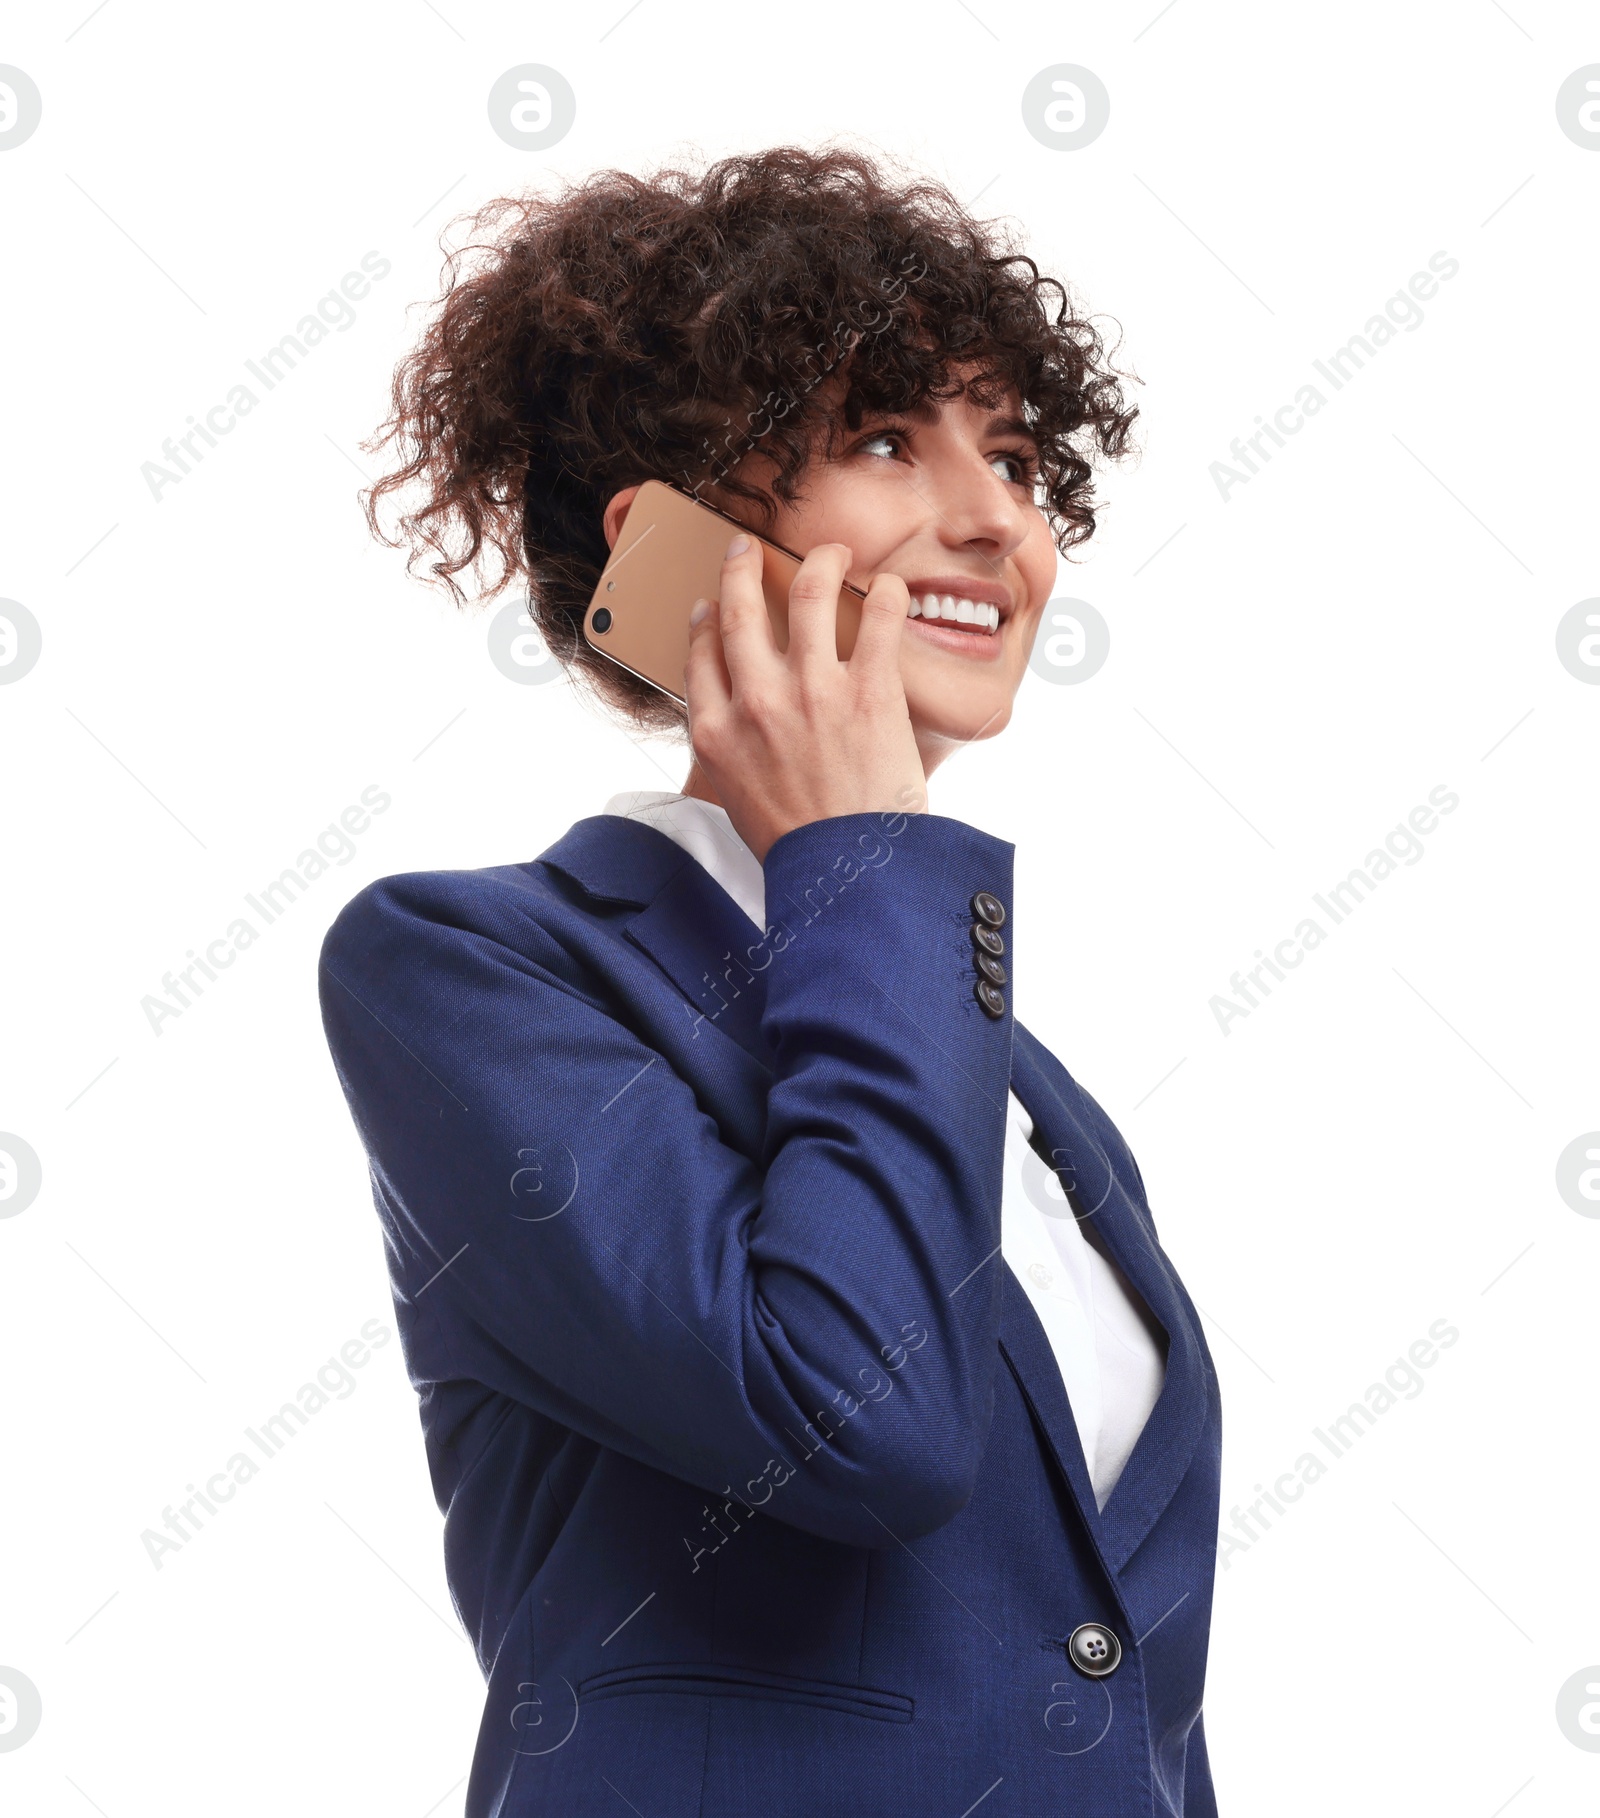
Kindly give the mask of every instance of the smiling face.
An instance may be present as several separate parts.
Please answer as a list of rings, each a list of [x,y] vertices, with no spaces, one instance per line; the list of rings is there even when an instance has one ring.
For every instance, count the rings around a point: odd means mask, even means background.
[[[898,415],[868,415],[854,432],[839,426],[839,445],[831,456],[812,459],[795,504],[774,500],[777,515],[761,533],[802,555],[820,543],[844,543],[853,553],[847,580],[864,593],[875,574],[900,575],[912,595],[912,612],[901,641],[901,672],[910,715],[927,773],[963,743],[992,737],[1006,726],[1055,577],[1058,552],[1048,520],[1035,501],[1036,452],[1013,396],[994,407],[977,406],[965,393]],[[636,487],[615,496],[605,514],[608,542],[614,540]],[[711,502],[745,523],[751,515],[741,501],[715,499]],[[759,456],[741,466],[740,478],[763,482]]]
[[[894,416],[867,416],[858,431],[840,430],[841,443],[833,458],[813,460],[796,504],[779,503],[770,538],[802,554],[821,542],[845,543],[853,553],[847,580],[864,592],[875,573],[890,572],[906,580],[913,607],[901,644],[901,670],[909,711],[927,771],[964,742],[991,737],[1006,726],[1055,577],[1057,551],[1048,520],[1035,501],[1036,452],[1014,396],[989,409],[963,395]]]

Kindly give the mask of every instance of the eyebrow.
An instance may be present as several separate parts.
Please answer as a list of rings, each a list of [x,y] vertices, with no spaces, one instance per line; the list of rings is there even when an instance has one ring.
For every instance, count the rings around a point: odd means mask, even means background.
[[[1023,417],[1014,415],[994,416],[985,424],[981,433],[986,437],[1005,434],[1018,435],[1036,443],[1038,439],[1035,430]],[[884,415],[902,414],[924,424],[930,424],[937,419],[938,411],[929,400],[925,400],[901,413],[883,412]]]
[[[992,418],[984,429],[984,435],[1010,434],[1019,435],[1029,440],[1037,441],[1033,427],[1021,416],[1002,416]]]

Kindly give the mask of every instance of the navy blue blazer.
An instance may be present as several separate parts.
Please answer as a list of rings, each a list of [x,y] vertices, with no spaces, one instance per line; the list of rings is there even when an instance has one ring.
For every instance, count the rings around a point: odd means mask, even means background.
[[[652,827],[605,814],[581,821],[536,861],[481,870],[390,876],[362,890],[337,918],[322,949],[321,992],[327,1038],[371,1167],[404,1353],[419,1402],[453,1598],[488,1681],[467,1818],[936,1818],[1151,1814],[1213,1818],[1201,1713],[1218,1523],[1220,1416],[1216,1377],[1195,1310],[1160,1246],[1135,1161],[1108,1116],[1034,1037],[975,1001],[971,898],[982,889],[1011,909],[1013,847],[949,817],[854,815],[809,824],[776,841],[765,862],[769,929],[759,930],[697,862]],[[1029,1300],[998,1251],[1008,1084],[1035,1119],[1036,1141],[1166,1333],[1165,1386],[1105,1509],[1098,1512],[1058,1366]],[[1087,1621],[1112,1629],[1123,1655],[1108,1677],[1079,1671],[1066,1642]]]

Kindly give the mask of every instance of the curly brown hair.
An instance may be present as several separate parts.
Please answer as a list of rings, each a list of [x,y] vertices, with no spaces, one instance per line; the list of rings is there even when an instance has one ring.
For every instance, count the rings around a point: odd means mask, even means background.
[[[1097,519],[1091,456],[1122,457],[1136,416],[1097,329],[995,222],[975,220],[942,184],[894,172],[857,151],[779,147],[722,159],[701,172],[664,168],[647,177],[604,169],[554,195],[496,199],[469,217],[469,241],[447,256],[437,314],[393,375],[392,414],[366,447],[375,454],[393,441],[404,461],[362,494],[370,529],[392,548],[409,543],[408,573],[422,555],[461,605],[456,575],[491,553],[503,571],[479,597],[491,599],[519,574],[527,578],[530,611],[553,655],[612,707],[641,727],[683,726],[683,709],[588,647],[581,622],[609,553],[601,524],[606,503],[621,489],[651,478],[667,480],[770,532],[777,499],[796,500],[810,461],[870,413],[898,413],[964,392],[985,409],[1009,388],[1019,397],[1041,454],[1037,496],[1063,553],[1092,534]],[[380,502],[419,482],[422,494],[391,537],[379,527]]]

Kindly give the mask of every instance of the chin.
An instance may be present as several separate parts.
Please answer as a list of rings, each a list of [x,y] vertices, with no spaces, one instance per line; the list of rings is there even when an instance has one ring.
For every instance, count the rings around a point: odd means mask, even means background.
[[[960,744],[990,740],[1008,727],[1015,699],[1009,689],[967,688],[958,692],[948,689],[907,690],[907,705],[917,737]]]

